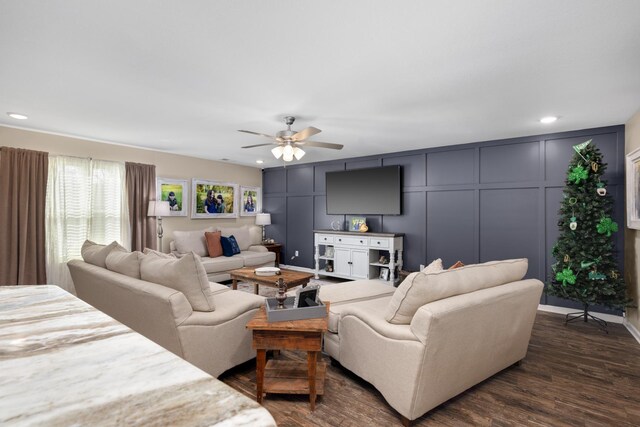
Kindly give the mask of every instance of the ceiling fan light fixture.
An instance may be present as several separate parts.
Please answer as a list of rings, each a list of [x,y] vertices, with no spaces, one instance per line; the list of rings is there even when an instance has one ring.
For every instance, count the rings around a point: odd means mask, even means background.
[[[293,155],[295,156],[296,160],[300,160],[305,154],[305,151],[297,147],[296,146],[293,150]]]
[[[289,162],[293,160],[294,156],[294,149],[291,145],[287,145],[283,147],[283,152],[282,157],[285,162]]]
[[[274,148],[271,151],[275,158],[278,159],[283,155],[284,147],[282,146],[278,146]]]

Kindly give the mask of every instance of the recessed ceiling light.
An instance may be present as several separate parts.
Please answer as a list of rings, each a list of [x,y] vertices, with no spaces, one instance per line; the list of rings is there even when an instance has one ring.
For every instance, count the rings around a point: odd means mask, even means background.
[[[555,116],[548,116],[540,119],[540,123],[547,124],[549,124],[554,122],[559,118]]]
[[[7,115],[12,118],[20,120],[25,120],[29,118],[25,115],[19,113],[9,112],[8,111]]]
[[[256,163],[258,164],[262,164],[265,162],[262,160],[256,160]]]

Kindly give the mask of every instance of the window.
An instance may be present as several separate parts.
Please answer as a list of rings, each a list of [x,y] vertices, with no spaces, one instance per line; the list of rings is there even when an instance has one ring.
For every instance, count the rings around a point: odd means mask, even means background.
[[[66,264],[69,260],[81,258],[80,251],[83,243],[87,239],[103,244],[108,244],[115,240],[125,247],[129,247],[129,228],[125,184],[125,167],[122,163],[63,156],[50,156],[46,202],[46,230],[47,276],[49,283],[56,284],[73,292],[72,282]]]

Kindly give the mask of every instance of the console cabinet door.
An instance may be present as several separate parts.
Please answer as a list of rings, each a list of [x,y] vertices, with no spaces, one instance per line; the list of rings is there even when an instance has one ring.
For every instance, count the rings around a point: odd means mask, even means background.
[[[336,274],[339,274],[349,276],[351,275],[351,250],[342,248],[334,247],[334,270]]]
[[[351,276],[357,278],[368,279],[369,271],[369,253],[368,249],[364,250],[351,250]]]

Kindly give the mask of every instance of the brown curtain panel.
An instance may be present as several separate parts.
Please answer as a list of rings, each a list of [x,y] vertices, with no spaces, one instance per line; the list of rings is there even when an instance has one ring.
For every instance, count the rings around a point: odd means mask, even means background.
[[[48,171],[48,153],[0,146],[0,285],[30,285],[46,283],[45,237],[45,206]]]
[[[128,200],[131,234],[131,251],[137,250],[141,251],[145,248],[157,249],[157,242],[156,221],[155,217],[147,217],[149,200],[155,200],[156,194],[156,178],[155,165],[150,165],[126,162],[126,182],[128,194]]]

